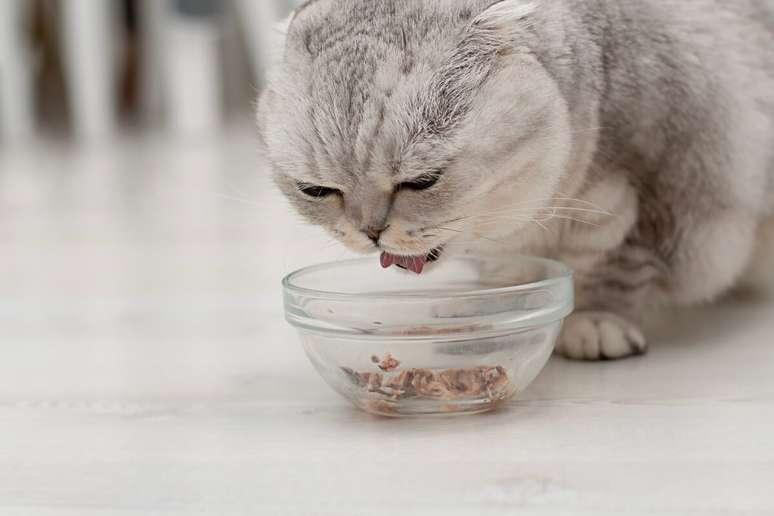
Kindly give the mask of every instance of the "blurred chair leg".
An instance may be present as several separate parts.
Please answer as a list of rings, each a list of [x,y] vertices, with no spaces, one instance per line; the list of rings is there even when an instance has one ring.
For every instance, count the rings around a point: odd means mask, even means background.
[[[140,0],[138,4],[139,12],[139,20],[141,63],[141,102],[143,119],[152,124],[158,124],[162,122],[164,110],[163,95],[163,61],[162,57],[163,45],[162,34],[165,18],[168,12],[168,2],[163,0]]]
[[[289,9],[287,2],[280,0],[237,0],[236,6],[240,15],[244,32],[248,40],[248,49],[254,71],[256,84],[260,84],[268,64],[272,62],[272,50],[276,43],[275,25]]]
[[[117,5],[113,0],[60,0],[59,5],[62,15],[62,32],[64,40],[65,74],[76,135],[85,139],[97,138],[111,135],[115,130],[116,114],[116,102],[115,79],[113,64],[115,13]]]
[[[34,94],[31,55],[27,39],[26,28],[29,3],[25,0],[1,0],[0,5],[0,141],[18,141],[31,138],[35,128],[34,105]]]
[[[223,115],[221,41],[218,0],[199,0],[195,2],[176,0],[168,5],[170,9],[166,14],[162,31],[162,46],[164,98],[169,124],[174,132],[187,136],[205,135],[217,130],[222,124]]]

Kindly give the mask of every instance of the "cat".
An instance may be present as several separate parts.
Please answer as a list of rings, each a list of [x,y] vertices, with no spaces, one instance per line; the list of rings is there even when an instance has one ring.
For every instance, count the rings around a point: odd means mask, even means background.
[[[647,340],[641,329],[645,310],[711,301],[743,282],[749,270],[768,276],[774,257],[774,3],[770,1],[669,0],[311,0],[300,6],[286,22],[283,42],[258,105],[259,132],[279,188],[307,221],[323,227],[354,251],[381,254],[382,266],[399,265],[420,273],[429,263],[457,253],[529,254],[558,259],[570,265],[576,272],[577,312],[566,321],[557,350],[566,357],[587,360],[618,359],[646,352]]]

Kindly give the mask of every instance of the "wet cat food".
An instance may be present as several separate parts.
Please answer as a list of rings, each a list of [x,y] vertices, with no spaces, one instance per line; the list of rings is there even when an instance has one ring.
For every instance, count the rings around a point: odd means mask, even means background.
[[[438,372],[428,369],[408,369],[392,374],[401,363],[390,354],[384,359],[379,361],[379,368],[386,373],[357,372],[347,368],[342,368],[354,385],[370,393],[382,396],[384,401],[419,400],[442,400],[455,401],[480,398],[484,396],[492,402],[502,401],[511,394],[509,389],[510,383],[507,372],[503,367],[481,367],[465,369],[450,369]]]

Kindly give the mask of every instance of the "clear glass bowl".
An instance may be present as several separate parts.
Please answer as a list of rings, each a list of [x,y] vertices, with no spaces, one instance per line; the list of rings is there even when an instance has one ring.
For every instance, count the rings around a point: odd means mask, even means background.
[[[512,257],[505,263],[475,259],[448,259],[419,276],[397,269],[382,270],[373,258],[319,265],[293,273],[284,280],[286,319],[299,330],[308,357],[327,383],[358,407],[372,413],[389,416],[477,413],[494,409],[505,400],[525,390],[543,368],[552,354],[563,320],[573,311],[573,283],[571,270],[559,263],[538,258]]]

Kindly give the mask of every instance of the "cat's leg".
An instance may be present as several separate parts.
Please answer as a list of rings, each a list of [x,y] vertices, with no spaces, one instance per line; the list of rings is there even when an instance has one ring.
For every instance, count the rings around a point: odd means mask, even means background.
[[[576,272],[576,298],[577,310],[566,321],[558,343],[557,352],[566,357],[579,360],[609,360],[644,354],[647,349],[647,341],[640,327],[643,311],[656,297],[659,283],[665,275],[665,266],[649,251],[633,245],[625,245],[611,253],[591,270]]]
[[[631,356],[644,354],[647,350],[647,340],[637,325],[611,311],[579,311],[570,316],[565,323],[557,349],[558,353],[568,358],[579,360],[609,360],[625,358]]]
[[[647,343],[638,326],[642,321],[644,312],[660,305],[688,305],[712,301],[735,285],[748,265],[755,245],[757,222],[740,210],[706,215],[705,217],[681,221],[684,231],[665,234],[661,243],[669,252],[655,251],[653,245],[644,244],[638,238],[639,227],[618,249],[612,251],[592,268],[577,270],[578,311],[568,319],[558,346],[558,352],[570,358],[589,360],[616,359],[644,353]]]
[[[652,285],[664,268],[650,252],[626,241],[636,226],[639,202],[636,192],[621,174],[612,176],[583,193],[583,199],[611,214],[586,215],[581,221],[569,221],[563,225],[561,237],[561,249],[558,258],[575,269],[577,311],[566,320],[556,352],[570,358],[584,360],[617,359],[645,352],[647,343],[638,326],[640,309],[644,305]]]

